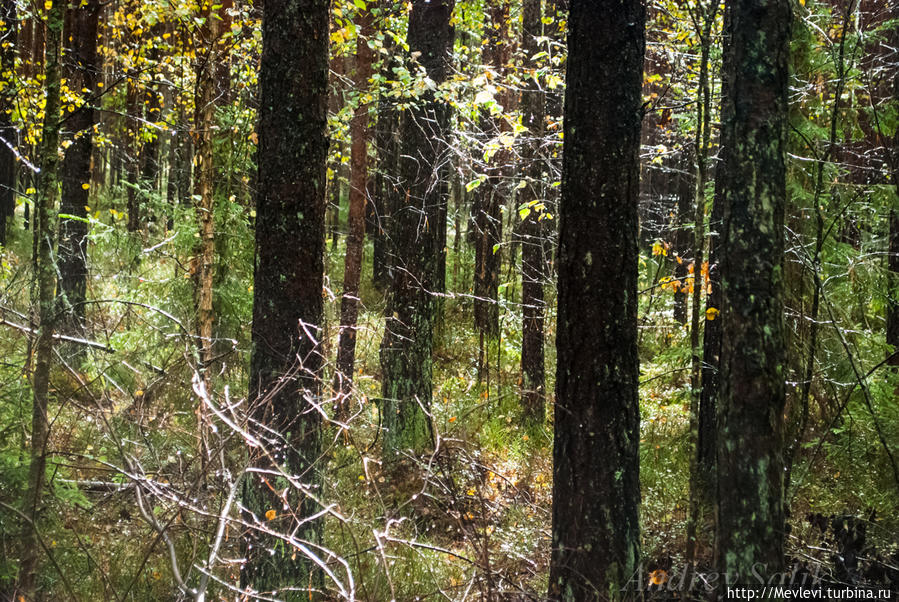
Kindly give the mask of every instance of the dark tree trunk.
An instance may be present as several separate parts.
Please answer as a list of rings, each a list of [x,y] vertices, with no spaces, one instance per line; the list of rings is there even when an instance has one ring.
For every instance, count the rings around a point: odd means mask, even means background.
[[[77,90],[88,89],[85,103],[67,118],[66,125],[73,137],[62,164],[62,192],[60,213],[75,216],[75,219],[61,218],[59,225],[59,289],[66,328],[79,333],[84,326],[87,273],[87,209],[91,178],[91,158],[93,147],[93,128],[96,121],[95,105],[97,101],[93,96],[100,74],[97,47],[98,22],[101,7],[99,0],[89,0],[86,4],[69,11],[71,27],[65,69],[70,89]]]
[[[442,165],[446,160],[449,107],[428,91],[417,105],[405,112],[401,127],[399,163],[401,205],[391,214],[390,231],[394,265],[385,332],[381,348],[381,362],[383,377],[382,423],[384,427],[384,453],[389,457],[402,449],[424,450],[431,443],[430,406],[432,391],[432,345],[438,305],[433,294],[440,281],[438,274],[444,254],[438,251],[441,217],[445,220],[444,170]],[[408,42],[411,53],[419,53],[418,60],[424,67],[430,79],[439,84],[447,78],[454,33],[450,20],[455,0],[413,0],[409,19]]]
[[[231,58],[230,45],[234,42],[231,31],[233,21],[232,12],[234,5],[234,0],[222,0],[218,13],[221,18],[218,28],[221,34],[216,41],[218,45],[217,54],[218,58],[215,77],[216,83],[216,91],[215,104],[219,107],[226,107],[231,101]]]
[[[720,0],[712,0],[706,4],[698,3],[694,13],[697,33],[701,44],[696,110],[697,126],[694,144],[696,171],[694,199],[693,278],[690,336],[692,356],[690,414],[690,428],[691,448],[689,510],[685,556],[688,571],[692,571],[695,559],[697,530],[702,515],[708,515],[712,502],[708,487],[707,474],[699,469],[698,457],[702,362],[703,349],[700,339],[702,303],[704,286],[702,268],[704,260],[706,199],[705,191],[708,174],[708,163],[711,138],[711,104],[710,57],[713,41],[712,36]]]
[[[140,194],[143,200],[143,204],[147,209],[149,219],[155,219],[149,211],[150,205],[150,199],[157,190],[158,184],[160,139],[161,131],[154,127],[150,127],[152,137],[144,142],[140,150]],[[154,84],[147,84],[142,92],[143,100],[142,104],[146,107],[145,120],[151,124],[157,124],[161,117],[161,93]],[[149,63],[158,69],[161,54],[159,48],[152,48],[148,53]]]
[[[543,422],[545,409],[544,326],[545,307],[543,286],[544,262],[541,213],[533,209],[524,218],[519,231],[521,247],[522,309],[522,336],[521,359],[522,383],[522,405],[526,422],[539,424]],[[542,180],[542,165],[539,154],[539,149],[544,130],[544,95],[536,74],[528,82],[521,96],[522,124],[528,128],[529,140],[523,151],[523,170],[527,177],[527,184],[520,194],[521,205],[542,199],[545,189]],[[522,49],[528,60],[538,52],[537,37],[542,36],[542,13],[540,0],[525,0],[522,9]]]
[[[899,210],[894,209],[890,212],[888,274],[890,279],[889,288],[889,297],[887,309],[886,343],[893,346],[893,353],[889,360],[889,365],[899,366]]]
[[[715,189],[712,209],[709,222],[709,265],[708,274],[710,290],[706,298],[707,317],[703,341],[703,352],[697,448],[698,469],[709,475],[710,496],[714,497],[717,490],[717,417],[722,326],[721,312],[722,304],[720,265],[724,235],[723,219],[726,187],[728,183],[723,166],[734,147],[734,141],[730,137],[732,129],[722,127],[719,133],[718,149],[718,165],[715,171]],[[726,42],[722,46],[721,91],[721,122],[726,123],[733,119],[733,94],[732,45]],[[722,38],[729,40],[732,35],[732,23],[730,7],[724,6]]]
[[[15,211],[15,198],[16,164],[15,155],[9,146],[15,147],[17,143],[17,132],[11,121],[8,111],[12,109],[15,101],[14,87],[8,85],[0,95],[0,245],[6,245],[7,219],[11,222]],[[0,5],[0,18],[6,26],[0,33],[0,64],[4,65],[5,70],[15,64],[17,44],[17,30],[18,26],[16,0],[1,0]]]
[[[721,249],[722,312],[722,340],[720,374],[718,461],[719,476],[717,554],[720,569],[738,583],[751,577],[753,569],[770,575],[780,571],[784,563],[783,452],[783,415],[785,399],[783,304],[783,227],[785,199],[785,134],[787,113],[788,57],[791,23],[790,4],[785,0],[732,0],[729,4],[731,27],[730,45],[731,59],[732,109],[723,126],[725,139],[734,143],[720,168],[723,180],[724,234]]]
[[[688,225],[691,221],[692,202],[695,196],[694,174],[692,168],[691,154],[685,153],[677,178],[677,205],[676,226],[674,239],[674,269],[673,276],[678,283],[674,295],[674,308],[673,312],[675,321],[682,326],[687,325],[687,298],[688,290],[686,284],[693,240]]]
[[[321,341],[326,165],[328,141],[326,131],[328,84],[328,0],[265,0],[263,22],[263,47],[260,71],[260,103],[256,245],[252,338],[253,344],[249,386],[253,416],[260,424],[258,431],[262,439],[269,442],[277,432],[277,441],[265,450],[251,449],[251,464],[258,469],[282,471],[310,486],[320,482],[316,461],[321,461],[321,417],[312,404],[319,403],[321,358],[317,343]],[[245,535],[246,562],[241,572],[241,586],[269,592],[284,587],[300,587],[289,599],[304,599],[323,584],[320,572],[302,550],[252,528]],[[282,478],[277,479],[287,498],[281,499],[268,478],[257,473],[248,477],[243,490],[244,520],[310,542],[314,551],[322,538],[322,520],[308,518],[322,509],[310,498]],[[285,500],[291,509],[283,511]]]
[[[355,360],[357,325],[359,309],[359,295],[364,245],[366,204],[367,200],[369,117],[369,104],[360,100],[351,122],[351,171],[349,197],[348,230],[345,255],[344,284],[340,310],[340,326],[334,389],[338,396],[338,414],[342,417],[346,412],[348,400],[352,387]],[[354,84],[360,99],[366,91],[372,70],[373,53],[368,45],[369,38],[374,34],[373,14],[367,9],[359,9],[357,28],[356,59]]]
[[[389,226],[392,211],[398,206],[397,192],[398,154],[399,150],[398,137],[398,114],[393,100],[383,92],[378,99],[376,135],[375,143],[377,151],[377,168],[374,185],[375,195],[372,200],[373,212],[373,226],[370,233],[373,240],[373,279],[376,286],[381,289],[388,289],[392,278]],[[381,75],[388,79],[393,76],[393,68],[399,66],[393,54],[395,49],[392,39],[389,35],[385,42],[389,57],[384,59],[381,69]]]
[[[126,94],[126,112],[122,151],[127,179],[127,231],[134,232],[140,230],[142,222],[142,209],[139,195],[137,194],[139,181],[139,154],[140,142],[139,137],[140,131],[141,105],[139,101],[139,93],[137,81],[138,74],[133,71],[128,79]]]
[[[499,314],[498,291],[501,256],[499,245],[502,241],[502,217],[501,208],[505,203],[506,188],[503,176],[509,159],[508,153],[504,149],[496,152],[484,167],[486,178],[480,187],[475,190],[474,209],[475,244],[474,309],[475,326],[486,339],[495,340],[499,337]],[[509,8],[508,2],[500,2],[495,5],[485,9],[487,20],[485,33],[486,39],[482,52],[484,65],[501,78],[509,59],[509,38],[508,34]],[[504,118],[491,115],[487,109],[481,109],[480,126],[484,144],[494,143],[505,127]],[[508,107],[507,92],[501,91],[497,100],[504,108]]]
[[[558,316],[552,539],[549,591],[550,599],[579,602],[621,597],[620,590],[633,575],[640,560],[639,507],[639,431],[637,325],[638,225],[638,157],[641,117],[645,10],[640,0],[625,0],[602,3],[573,0],[570,4],[560,235]]]

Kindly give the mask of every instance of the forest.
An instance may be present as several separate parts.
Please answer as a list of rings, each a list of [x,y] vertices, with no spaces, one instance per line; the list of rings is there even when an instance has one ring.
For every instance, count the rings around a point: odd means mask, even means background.
[[[899,2],[877,0],[0,0],[0,601],[274,600],[643,602],[680,600],[899,599]]]

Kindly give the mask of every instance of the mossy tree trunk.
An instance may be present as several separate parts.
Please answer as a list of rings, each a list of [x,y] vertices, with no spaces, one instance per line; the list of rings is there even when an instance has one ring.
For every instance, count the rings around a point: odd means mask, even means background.
[[[44,84],[46,103],[39,152],[38,190],[35,205],[35,226],[33,232],[33,260],[35,281],[32,296],[37,315],[37,338],[34,349],[34,370],[32,376],[33,408],[29,475],[23,502],[23,514],[27,516],[21,540],[22,552],[19,574],[19,591],[26,600],[34,600],[40,555],[38,536],[38,527],[50,440],[49,401],[50,372],[53,362],[53,337],[57,307],[56,297],[55,232],[56,211],[59,198],[58,163],[61,79],[61,53],[62,33],[66,4],[56,1],[46,13],[47,30],[44,75]]]
[[[731,24],[729,44],[732,107],[723,125],[733,146],[720,167],[723,184],[724,222],[721,262],[722,302],[722,339],[720,373],[718,460],[718,511],[717,556],[720,570],[727,573],[734,583],[750,577],[753,569],[770,575],[781,570],[784,562],[783,451],[783,414],[785,402],[785,345],[783,319],[783,234],[785,198],[785,160],[788,74],[788,53],[791,25],[791,8],[786,0],[732,0],[729,5]]]
[[[445,267],[442,250],[438,248],[441,224],[445,230],[446,208],[445,187],[442,182],[446,175],[449,107],[428,91],[403,116],[401,125],[399,169],[401,203],[391,215],[390,228],[393,256],[393,277],[389,296],[385,332],[380,352],[383,377],[381,405],[385,456],[389,458],[401,450],[424,451],[432,442],[429,413],[432,393],[432,348],[438,305],[434,293],[443,283],[438,271]],[[454,0],[413,0],[409,19],[408,44],[411,52],[416,53],[429,78],[438,84],[447,78],[454,34],[450,21]]]
[[[639,434],[637,322],[638,228],[638,153],[641,128],[645,9],[640,0],[615,0],[599,4],[578,0],[570,2],[560,233],[558,318],[552,533],[549,597],[554,600],[575,601],[618,599],[640,562],[639,503]]]
[[[545,410],[544,324],[545,306],[543,286],[544,264],[541,212],[537,211],[536,207],[524,216],[519,233],[521,239],[522,325],[521,367],[522,375],[522,407],[527,422],[539,424],[543,422]],[[522,113],[522,125],[528,128],[529,141],[523,152],[523,170],[527,178],[527,184],[522,190],[520,198],[521,204],[541,201],[545,192],[543,181],[543,164],[540,157],[539,150],[544,130],[544,95],[536,74],[537,65],[532,64],[532,76],[522,93],[521,105]],[[522,50],[529,61],[538,51],[537,38],[542,35],[542,12],[540,0],[525,0],[522,9]]]
[[[328,87],[328,0],[266,0],[262,25],[263,47],[260,71],[260,104],[256,238],[252,339],[253,343],[249,388],[256,433],[270,445],[252,450],[250,460],[253,469],[285,474],[315,489],[321,483],[315,463],[321,459],[320,393],[322,302],[327,139],[326,126]],[[244,520],[304,541],[312,551],[322,542],[322,519],[309,519],[322,508],[283,476],[255,473],[246,478],[243,492]],[[289,542],[250,528],[244,537],[246,561],[241,574],[241,585],[265,592],[287,587],[298,588],[280,596],[307,601],[322,584],[322,575],[305,553]]]
[[[100,72],[97,49],[98,22],[101,8],[99,0],[89,0],[86,4],[70,11],[71,32],[67,56],[67,79],[71,90],[88,90],[84,104],[67,117],[67,127],[73,134],[72,143],[67,150],[62,165],[62,192],[60,212],[75,218],[61,218],[59,225],[59,291],[66,329],[79,333],[84,327],[87,274],[87,243],[88,225],[86,221],[91,178],[91,157],[93,149],[93,129],[96,122],[95,98]]]

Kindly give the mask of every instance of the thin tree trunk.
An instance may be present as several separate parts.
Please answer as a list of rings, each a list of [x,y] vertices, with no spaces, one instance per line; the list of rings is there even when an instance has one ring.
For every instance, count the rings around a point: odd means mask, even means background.
[[[821,197],[824,192],[824,172],[826,164],[830,161],[836,148],[840,109],[840,102],[846,80],[845,49],[846,35],[855,4],[855,0],[848,0],[842,23],[837,62],[837,85],[831,109],[828,145],[824,155],[817,159],[815,185],[812,204],[815,216],[815,244],[812,259],[812,270],[813,288],[812,303],[808,317],[809,329],[809,340],[801,392],[798,401],[800,406],[798,423],[788,440],[785,461],[784,495],[787,497],[791,481],[792,469],[806,432],[809,416],[809,397],[813,383],[817,349],[819,326],[818,318],[823,284],[821,278],[821,255],[824,243],[824,217],[821,205]]]
[[[44,75],[46,105],[39,155],[41,168],[35,205],[34,252],[35,285],[33,291],[33,302],[38,314],[38,327],[32,388],[33,392],[33,407],[29,473],[22,511],[29,517],[23,526],[21,560],[19,574],[19,591],[26,600],[34,600],[40,555],[37,533],[45,476],[50,433],[49,410],[49,382],[52,363],[54,322],[56,310],[56,267],[53,260],[55,249],[55,215],[59,197],[58,178],[59,115],[61,84],[61,39],[66,5],[58,1],[47,11],[46,20],[48,31]]]
[[[144,141],[141,147],[138,160],[140,172],[139,192],[142,204],[146,208],[148,223],[158,219],[151,212],[151,199],[158,189],[160,154],[161,131],[151,126],[159,123],[161,116],[161,94],[154,83],[148,83],[142,91],[143,104],[146,108],[146,120],[150,125],[150,138]],[[161,55],[159,48],[155,47],[148,51],[148,61],[156,69],[160,68],[159,64]],[[161,27],[157,26],[153,30],[157,34],[161,33]]]
[[[328,67],[328,0],[265,0],[262,29],[263,46],[260,73],[260,103],[255,271],[252,337],[253,343],[249,386],[252,415],[259,425],[255,430],[263,441],[278,441],[266,449],[253,448],[249,456],[252,467],[264,471],[283,471],[315,490],[322,484],[319,475],[322,450],[320,400],[321,342],[325,195],[326,186]],[[305,541],[313,553],[320,553],[323,519],[310,517],[322,510],[313,499],[284,479],[254,473],[243,482],[244,521]],[[270,592],[289,587],[301,590],[283,594],[293,600],[315,598],[323,583],[322,575],[306,552],[252,527],[243,535],[246,561],[241,570],[241,587]]]
[[[638,214],[637,209],[644,45],[645,8],[639,0],[604,3],[601,7],[586,0],[572,0],[570,6],[560,234],[556,401],[554,414],[552,544],[548,595],[552,600],[579,601],[626,598],[622,591],[640,563],[638,354],[637,341]]]
[[[540,424],[544,421],[545,408],[544,327],[545,306],[543,286],[544,260],[541,213],[534,207],[523,219],[520,229],[522,252],[521,270],[522,288],[522,338],[521,357],[523,414],[527,423]],[[523,190],[520,199],[522,205],[529,205],[535,201],[540,202],[545,191],[542,180],[542,165],[539,154],[539,149],[544,130],[544,94],[537,79],[536,64],[531,64],[532,75],[522,94],[522,125],[528,128],[529,143],[523,149],[523,169],[527,177],[527,184]],[[541,0],[525,0],[522,9],[522,49],[528,60],[538,52],[537,38],[542,35],[542,17]]]
[[[139,102],[139,93],[137,81],[137,73],[132,72],[127,82],[126,99],[126,111],[124,132],[122,148],[124,149],[122,153],[127,177],[127,231],[136,232],[140,230],[142,221],[141,200],[138,194],[139,174],[139,163],[138,159],[140,144],[139,136],[140,130],[140,115],[142,106]]]
[[[695,200],[695,186],[694,182],[695,172],[691,174],[690,167],[693,163],[691,157],[692,153],[685,152],[682,160],[681,169],[677,175],[677,210],[674,247],[674,270],[673,275],[677,283],[674,293],[674,308],[673,313],[675,321],[682,326],[687,326],[687,301],[688,291],[686,283],[691,252],[693,244],[688,227],[691,220],[690,216],[691,202]]]
[[[783,226],[786,191],[785,165],[789,44],[792,14],[787,0],[731,0],[732,35],[728,40],[732,57],[733,110],[723,126],[734,147],[720,167],[724,183],[724,239],[722,243],[721,276],[723,297],[718,440],[718,526],[716,554],[721,570],[739,584],[759,571],[765,577],[781,572],[784,563],[783,450],[783,413],[785,401],[783,302]]]
[[[199,238],[193,261],[195,284],[195,300],[197,311],[197,334],[199,338],[200,362],[205,375],[209,369],[213,354],[214,315],[213,304],[213,288],[215,272],[215,244],[214,197],[215,167],[213,161],[213,145],[214,141],[217,53],[219,29],[219,21],[214,16],[210,7],[204,29],[206,50],[198,68],[196,80],[194,125],[196,133],[196,170],[194,182],[194,197],[199,233]]]
[[[888,363],[893,366],[899,366],[899,211],[894,209],[889,214],[889,241],[888,276],[890,280],[888,305],[887,312],[886,342],[893,347],[891,356]]]
[[[8,147],[17,147],[17,131],[12,122],[8,113],[13,107],[15,100],[14,87],[6,86],[0,94],[0,246],[5,246],[7,241],[6,236],[8,225],[7,220],[12,221],[15,211],[16,163],[14,152]],[[5,24],[4,29],[0,34],[0,63],[9,68],[15,64],[18,26],[16,0],[1,0],[0,5],[0,19]]]
[[[368,45],[369,38],[374,34],[374,22],[372,13],[367,9],[359,9],[357,28],[356,61],[354,84],[360,100],[356,108],[350,125],[352,142],[348,224],[344,274],[344,285],[340,309],[340,326],[334,389],[338,396],[338,414],[345,417],[353,381],[362,262],[363,258],[368,175],[369,105],[361,100],[367,89],[372,70],[373,54]]]
[[[71,25],[69,50],[67,54],[67,78],[70,89],[87,91],[84,104],[68,117],[67,126],[73,133],[73,140],[66,152],[62,165],[62,194],[60,206],[60,213],[74,216],[74,219],[61,218],[59,225],[59,291],[66,329],[80,333],[84,328],[87,275],[87,238],[88,230],[86,221],[91,179],[91,160],[93,148],[93,128],[96,122],[95,97],[100,70],[97,52],[98,21],[101,8],[99,0],[89,0],[86,4],[70,11]]]
[[[481,335],[483,352],[484,340],[495,343],[499,336],[499,311],[498,290],[501,261],[500,245],[502,241],[502,217],[501,208],[505,202],[504,168],[508,161],[508,153],[501,149],[497,151],[484,167],[486,177],[480,187],[475,190],[474,223],[476,233],[475,246],[474,307],[475,325]],[[486,67],[492,70],[501,83],[509,55],[509,3],[504,1],[484,9],[487,17],[486,30],[486,42],[482,48],[483,61]],[[484,144],[495,144],[501,132],[505,129],[502,117],[494,116],[486,109],[481,109],[480,126]],[[504,107],[508,106],[507,92],[501,91],[497,100]],[[479,379],[486,367],[479,361]]]
[[[687,524],[687,537],[685,554],[688,571],[692,572],[695,559],[697,529],[703,510],[707,509],[712,498],[709,494],[707,475],[699,470],[698,451],[702,363],[702,349],[700,335],[701,311],[704,284],[702,270],[704,259],[705,231],[705,189],[708,176],[708,160],[711,137],[711,88],[709,74],[710,53],[712,48],[712,35],[720,0],[709,0],[707,5],[698,4],[695,18],[701,43],[700,57],[699,82],[697,94],[697,127],[694,146],[694,155],[696,159],[696,172],[694,198],[693,283],[690,339],[692,352],[691,375],[690,431],[691,445],[689,514]]]

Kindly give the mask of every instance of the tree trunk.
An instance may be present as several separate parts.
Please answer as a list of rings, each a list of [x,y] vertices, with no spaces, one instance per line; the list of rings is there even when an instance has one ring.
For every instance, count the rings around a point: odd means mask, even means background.
[[[67,118],[67,128],[73,132],[73,140],[66,152],[62,165],[62,194],[60,206],[60,213],[74,216],[74,219],[62,218],[59,224],[59,291],[66,329],[72,332],[81,332],[84,327],[87,274],[87,243],[88,225],[86,221],[91,179],[91,159],[93,148],[93,128],[96,122],[95,96],[100,69],[97,52],[98,21],[101,8],[99,0],[89,0],[86,4],[70,11],[71,24],[70,43],[67,55],[67,79],[71,90],[90,90],[85,93],[85,103]]]
[[[143,142],[139,155],[140,180],[139,191],[142,201],[142,205],[146,208],[148,221],[152,223],[158,218],[151,212],[151,198],[158,189],[159,163],[161,131],[152,126],[160,123],[161,113],[161,92],[156,84],[148,83],[142,91],[143,104],[146,108],[145,120],[152,125],[149,129],[151,137]],[[155,70],[161,69],[160,62],[161,54],[158,46],[148,50],[148,60]],[[153,30],[157,33],[161,33],[161,27],[157,25]]]
[[[510,154],[501,148],[484,164],[485,180],[475,191],[474,219],[475,235],[474,314],[475,325],[484,340],[496,341],[499,336],[499,311],[498,290],[501,260],[500,245],[502,241],[502,217],[501,208],[505,203],[506,186],[503,177]],[[509,3],[504,1],[485,9],[487,19],[485,35],[486,39],[482,49],[483,62],[487,68],[491,69],[500,85],[509,59]],[[506,129],[503,117],[491,115],[487,109],[481,109],[480,128],[484,144],[495,144],[501,132]],[[497,101],[508,111],[508,93],[503,89],[498,93]]]
[[[692,572],[696,549],[697,529],[702,516],[709,507],[712,498],[709,494],[707,474],[699,469],[698,457],[699,419],[701,393],[702,353],[700,330],[703,292],[704,288],[703,271],[705,236],[705,212],[706,206],[705,191],[708,174],[708,162],[711,137],[711,109],[710,56],[713,41],[712,36],[720,0],[711,0],[706,4],[698,3],[694,14],[701,46],[696,110],[697,126],[694,144],[694,155],[696,159],[696,172],[694,196],[693,281],[690,340],[692,354],[691,365],[690,428],[691,448],[689,510],[685,558],[688,571]]]
[[[255,272],[252,337],[253,345],[249,386],[253,417],[260,425],[254,429],[264,441],[278,440],[266,449],[253,448],[250,458],[253,467],[268,471],[282,471],[314,488],[321,482],[315,462],[321,462],[321,416],[314,404],[320,404],[322,359],[318,347],[321,342],[325,195],[326,186],[328,67],[328,0],[266,0],[262,25],[263,47],[260,71],[260,104]],[[244,520],[305,541],[316,554],[322,538],[322,518],[308,518],[322,509],[309,497],[281,477],[274,478],[256,473],[246,480],[243,491]],[[304,551],[251,527],[244,538],[246,560],[241,573],[241,585],[266,592],[289,586],[300,589],[285,595],[292,600],[306,600],[323,585],[321,574]]]
[[[645,9],[639,0],[612,1],[599,6],[585,0],[572,0],[570,7],[560,232],[558,319],[552,536],[549,595],[552,600],[576,601],[618,599],[640,563],[639,504],[639,433],[637,324],[638,228],[638,157],[641,118]]]
[[[56,267],[53,260],[56,234],[54,230],[56,207],[59,198],[58,177],[59,116],[61,84],[61,41],[66,3],[54,3],[46,15],[47,31],[45,67],[45,114],[39,151],[40,169],[37,198],[35,203],[34,254],[35,285],[32,294],[38,315],[37,336],[32,387],[33,405],[29,476],[23,502],[23,512],[28,518],[23,526],[22,553],[19,575],[19,591],[26,600],[35,600],[36,580],[40,554],[37,526],[40,514],[49,442],[50,424],[48,415],[50,370],[52,365],[54,320],[56,309]]]
[[[899,367],[899,210],[894,209],[889,214],[889,256],[888,260],[889,296],[887,307],[887,313],[886,342],[893,347],[888,364]]]
[[[140,230],[142,221],[141,200],[138,194],[139,177],[140,121],[142,106],[139,102],[139,92],[137,80],[137,72],[132,71],[128,79],[126,93],[126,114],[124,119],[125,123],[122,148],[124,149],[122,153],[127,177],[127,231],[136,232]]]
[[[532,209],[524,218],[519,231],[522,251],[521,271],[522,285],[522,337],[521,360],[522,382],[522,408],[526,422],[536,424],[543,423],[545,408],[544,327],[545,306],[543,286],[544,262],[541,213]],[[523,151],[523,170],[527,177],[527,183],[520,196],[521,204],[529,204],[542,199],[545,189],[542,180],[543,166],[538,153],[544,130],[544,95],[535,71],[523,91],[521,102],[523,126],[527,127],[529,140]],[[542,35],[542,13],[540,0],[525,0],[522,9],[522,49],[528,60],[538,52],[537,38]],[[537,64],[531,64],[530,68],[537,70]]]
[[[719,377],[722,329],[721,324],[722,299],[720,269],[724,231],[723,219],[726,188],[728,181],[722,165],[730,160],[727,155],[733,150],[734,141],[730,136],[732,129],[722,127],[719,133],[718,150],[719,163],[716,172],[714,198],[709,223],[709,265],[708,274],[710,291],[706,299],[707,316],[703,341],[703,361],[700,381],[701,387],[699,406],[698,436],[696,453],[699,469],[709,477],[710,496],[715,499],[717,488],[717,414],[719,390]],[[722,49],[720,120],[723,124],[729,122],[733,115],[733,91],[732,46],[724,42]],[[729,5],[724,7],[722,37],[727,41],[732,35],[732,22]]]
[[[446,217],[442,180],[445,176],[441,166],[448,151],[446,140],[450,108],[428,91],[418,104],[405,112],[401,126],[399,167],[401,204],[391,216],[390,228],[394,266],[385,331],[380,353],[383,377],[381,405],[385,456],[391,458],[400,450],[422,451],[431,444],[430,406],[432,391],[432,348],[437,306],[433,293],[439,281],[440,258],[437,251],[441,216]],[[455,29],[449,24],[455,0],[413,0],[409,19],[408,42],[411,53],[420,53],[418,60],[425,69],[429,78],[438,84],[446,80]]]
[[[765,577],[780,571],[784,563],[783,452],[783,415],[785,400],[783,301],[783,228],[785,197],[785,159],[788,71],[787,59],[792,16],[787,0],[731,0],[732,35],[728,41],[732,55],[732,111],[724,125],[726,138],[735,143],[720,168],[724,183],[724,239],[722,243],[721,274],[723,300],[719,411],[718,464],[719,470],[717,556],[721,571],[739,584],[759,570]]]
[[[391,246],[388,230],[392,212],[399,204],[397,197],[397,179],[399,157],[398,128],[399,123],[398,114],[394,101],[382,91],[378,100],[378,113],[376,130],[377,168],[375,175],[375,197],[373,201],[373,209],[375,226],[370,233],[373,243],[373,283],[382,290],[388,288],[392,279]],[[383,59],[381,74],[386,79],[393,77],[393,69],[399,65],[395,57],[395,44],[389,35],[384,42],[389,56]]]
[[[367,9],[359,9],[358,17],[354,84],[360,99],[350,124],[352,144],[351,149],[351,169],[349,198],[348,231],[346,246],[343,292],[340,309],[340,326],[334,389],[338,396],[338,414],[342,417],[347,413],[348,397],[352,388],[355,359],[356,341],[362,262],[363,258],[367,193],[368,146],[369,132],[369,103],[361,101],[366,92],[372,71],[373,54],[368,45],[369,38],[374,34],[374,22],[372,13]]]
[[[206,24],[202,30],[205,52],[199,64],[196,79],[194,127],[196,134],[196,167],[194,183],[194,204],[199,230],[199,237],[192,266],[195,280],[195,302],[197,310],[197,331],[200,349],[200,361],[204,374],[209,370],[213,352],[214,314],[213,303],[213,288],[215,272],[215,243],[214,198],[215,170],[213,155],[215,123],[216,76],[218,52],[219,21],[213,13],[214,8],[208,8]]]
[[[7,220],[12,221],[15,211],[16,160],[14,152],[8,147],[17,145],[17,131],[12,123],[8,111],[12,110],[15,100],[14,86],[6,86],[0,94],[0,246],[6,246]],[[1,0],[0,5],[0,19],[4,24],[4,29],[0,32],[3,42],[0,46],[0,62],[10,70],[15,63],[17,44],[17,30],[18,26],[16,0]]]
[[[673,276],[678,283],[674,293],[674,304],[673,315],[676,322],[682,326],[687,326],[687,290],[686,283],[688,276],[688,268],[693,244],[688,227],[691,221],[690,210],[695,195],[694,174],[691,170],[691,154],[685,151],[682,161],[680,170],[677,175],[677,210],[674,246],[674,269]]]

